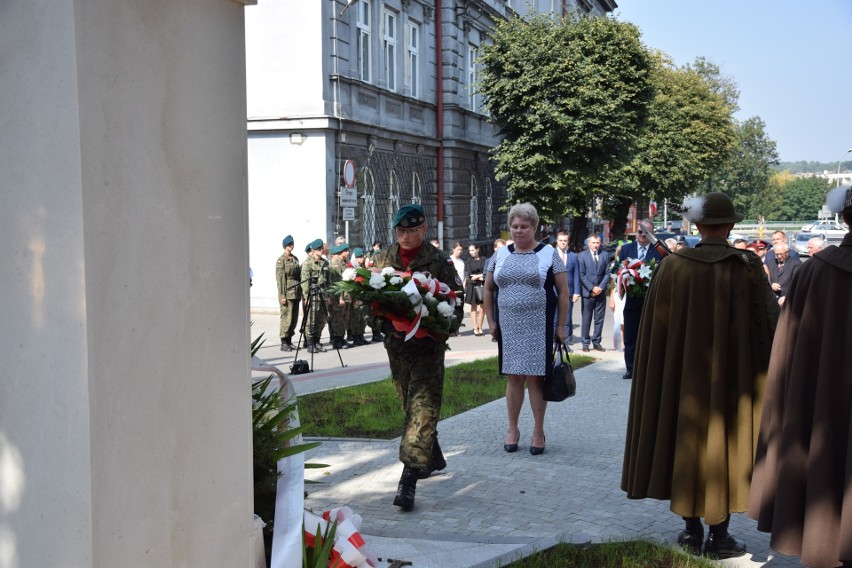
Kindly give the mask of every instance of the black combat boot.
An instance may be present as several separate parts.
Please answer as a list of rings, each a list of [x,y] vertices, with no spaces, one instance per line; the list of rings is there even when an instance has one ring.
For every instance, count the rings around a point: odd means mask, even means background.
[[[379,331],[374,331],[371,340],[373,342],[382,342],[384,338],[383,334]]]
[[[354,340],[353,343],[355,346],[359,346],[368,345],[369,343],[363,334],[359,334],[361,335],[356,335]]]
[[[424,469],[418,471],[418,479],[424,479],[429,477],[433,472],[445,469],[447,464],[446,460],[442,453],[441,449],[438,442],[438,438],[436,437],[433,444],[429,465]]]
[[[316,353],[320,351],[315,347],[313,340],[308,336],[305,336],[304,341],[305,346],[308,353]]]
[[[725,559],[743,556],[747,550],[746,545],[736,539],[728,533],[728,526],[730,519],[729,515],[724,522],[716,525],[711,525],[707,539],[704,544],[704,554],[709,557],[716,559]]]
[[[289,341],[285,338],[281,338],[281,345],[280,350],[285,352],[290,351],[293,349],[293,348]]]
[[[400,507],[405,511],[410,511],[414,505],[416,486],[418,475],[418,470],[405,466],[402,473],[398,487],[396,496],[393,502],[394,505]]]
[[[326,352],[326,350],[321,344],[320,337],[316,336],[315,335],[312,339],[312,344],[315,350],[314,353],[321,352]]]
[[[689,553],[697,556],[701,554],[701,550],[704,533],[703,525],[698,517],[683,517],[687,527],[678,536],[677,543],[686,549]]]

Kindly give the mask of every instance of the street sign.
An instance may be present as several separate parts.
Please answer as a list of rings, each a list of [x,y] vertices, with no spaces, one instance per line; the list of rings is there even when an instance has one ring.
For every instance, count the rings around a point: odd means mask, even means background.
[[[343,221],[355,221],[355,207],[343,207],[343,215],[342,217]]]
[[[357,189],[353,188],[341,187],[340,190],[340,206],[346,208],[352,208],[357,207]]]
[[[354,161],[350,160],[346,160],[344,164],[343,173],[344,182],[346,187],[350,188],[354,187],[355,181],[355,171],[356,169]]]

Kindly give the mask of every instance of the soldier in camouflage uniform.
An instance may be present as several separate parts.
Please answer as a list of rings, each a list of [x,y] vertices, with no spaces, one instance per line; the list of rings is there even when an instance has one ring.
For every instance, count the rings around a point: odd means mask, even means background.
[[[329,293],[329,325],[334,349],[348,349],[354,346],[344,340],[349,323],[352,303],[350,295],[346,293],[336,295]],[[349,243],[343,242],[330,248],[331,258],[329,276],[329,285],[342,281],[342,272],[346,269],[349,252]]]
[[[303,332],[305,339],[305,344],[310,354],[325,351],[320,342],[320,336],[327,319],[327,301],[325,292],[327,287],[329,268],[328,262],[323,258],[323,243],[321,239],[316,239],[305,248],[309,256],[301,266],[302,290],[302,296],[304,305]],[[311,284],[315,284],[312,290]]]
[[[427,477],[434,471],[442,469],[447,465],[439,447],[436,430],[441,403],[444,374],[445,345],[431,338],[404,340],[404,336],[394,330],[390,322],[386,322],[384,343],[389,359],[393,382],[405,414],[404,430],[400,446],[400,458],[404,466],[394,504],[408,511],[413,507],[417,480]],[[427,230],[424,211],[421,205],[413,204],[402,207],[396,214],[393,221],[397,242],[373,256],[375,268],[391,267],[398,270],[427,272],[449,286],[461,296],[462,284],[450,257],[424,240]],[[460,322],[463,315],[463,305],[460,300],[456,305],[456,316]]]
[[[280,308],[280,327],[281,351],[290,351],[294,349],[292,339],[297,323],[299,311],[299,302],[301,290],[300,283],[300,269],[298,258],[292,254],[294,247],[294,241],[292,235],[287,235],[282,242],[284,252],[276,262],[276,275]]]
[[[359,346],[369,344],[364,335],[368,320],[372,316],[369,304],[357,299],[352,301],[348,330],[353,339],[353,346]],[[352,251],[352,258],[348,266],[351,268],[364,268],[366,257],[362,248],[354,248]]]

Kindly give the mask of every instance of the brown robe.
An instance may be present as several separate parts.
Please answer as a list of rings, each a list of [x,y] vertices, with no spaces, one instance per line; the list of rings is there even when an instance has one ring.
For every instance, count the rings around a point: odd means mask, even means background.
[[[813,568],[838,566],[843,561],[852,562],[852,234],[847,234],[839,247],[831,246],[816,255],[799,269],[787,294],[773,347],[748,514],[758,521],[758,530],[772,533],[770,543],[777,552],[801,557],[802,564]]]
[[[684,517],[704,517],[708,525],[723,522],[729,513],[746,510],[768,360],[779,309],[760,260],[753,252],[734,249],[723,240],[703,239],[695,249],[682,249],[662,261],[653,277],[646,300],[637,341],[621,486],[629,498],[652,498],[671,501],[670,510]]]

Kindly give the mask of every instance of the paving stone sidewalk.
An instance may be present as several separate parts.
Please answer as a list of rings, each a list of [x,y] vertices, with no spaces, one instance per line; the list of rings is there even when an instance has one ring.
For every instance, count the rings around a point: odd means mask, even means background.
[[[439,429],[441,444],[448,461],[448,469],[418,483],[415,509],[407,514],[391,504],[402,467],[397,458],[398,441],[324,440],[322,445],[308,454],[308,461],[330,464],[331,468],[306,470],[306,478],[321,481],[321,485],[307,485],[306,507],[317,510],[347,505],[364,518],[361,534],[384,563],[390,558],[409,560],[414,568],[461,568],[501,566],[558,541],[577,543],[639,538],[673,543],[683,522],[668,510],[668,503],[651,500],[628,500],[619,488],[630,382],[622,379],[623,362],[616,356],[577,371],[577,396],[565,402],[549,404],[546,421],[547,442],[545,454],[533,457],[528,450],[533,421],[526,403],[520,421],[521,438],[519,451],[510,455],[501,448],[506,425],[504,398],[440,422]],[[748,543],[750,555],[721,564],[740,567],[764,566],[771,568],[800,565],[796,559],[777,556],[768,548],[768,535],[756,531],[754,522],[741,514],[732,516],[731,532]]]

